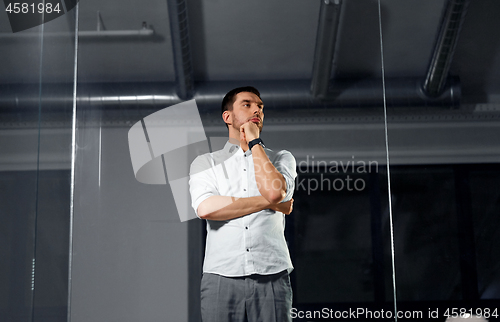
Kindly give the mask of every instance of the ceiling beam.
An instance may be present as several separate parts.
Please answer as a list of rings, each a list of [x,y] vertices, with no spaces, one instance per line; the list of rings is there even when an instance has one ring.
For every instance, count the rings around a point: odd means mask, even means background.
[[[340,16],[342,5],[342,0],[322,0],[321,3],[315,50],[311,84],[311,95],[316,99],[321,99],[327,95],[329,83],[331,77],[335,50],[337,42],[337,38],[340,22]]]
[[[309,80],[245,81],[196,82],[196,89],[192,95],[201,111],[218,111],[224,95],[233,88],[250,84],[258,88],[266,107],[274,109],[349,108],[367,107],[365,108],[375,108],[383,106],[382,79],[338,79],[335,86],[324,100],[316,100],[311,97]],[[77,101],[79,108],[87,106],[105,109],[159,109],[182,102],[176,93],[177,84],[160,82],[139,83],[78,83],[77,94]],[[41,108],[45,111],[66,111],[68,106],[72,106],[73,84],[44,84],[40,98],[38,84],[22,84],[0,85],[0,113],[20,113],[30,110]],[[387,107],[439,107],[447,109],[460,107],[461,87],[458,78],[450,78],[442,94],[436,97],[429,97],[421,91],[421,78],[390,78],[386,80]]]
[[[439,32],[435,42],[434,50],[427,72],[423,87],[425,93],[432,97],[440,95],[443,91],[446,83],[460,33],[465,17],[470,0],[448,0],[444,9]]]
[[[173,52],[175,75],[177,85],[176,92],[180,99],[185,100],[192,98],[194,90],[194,84],[192,60],[190,45],[189,20],[188,19],[187,4],[185,0],[167,0],[168,9]]]

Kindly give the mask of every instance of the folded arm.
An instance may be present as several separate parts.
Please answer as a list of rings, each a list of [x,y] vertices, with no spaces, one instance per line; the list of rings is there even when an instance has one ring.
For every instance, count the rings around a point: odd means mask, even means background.
[[[293,210],[293,199],[287,202],[281,203],[271,203],[265,198],[261,196],[242,198],[235,199],[237,198],[226,196],[220,196],[214,195],[201,202],[197,210],[198,217],[202,219],[221,221],[233,219],[266,209],[270,209],[288,214]]]
[[[253,162],[254,160],[255,177],[259,191],[269,202],[278,203],[284,199],[287,191],[286,182],[283,176],[275,167],[269,159],[262,146],[257,145],[252,148]]]

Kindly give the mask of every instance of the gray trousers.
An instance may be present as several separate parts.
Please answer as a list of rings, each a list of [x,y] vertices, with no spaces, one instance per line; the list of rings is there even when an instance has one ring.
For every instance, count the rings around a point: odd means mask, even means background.
[[[226,277],[215,274],[208,273],[204,273],[201,282],[201,313],[203,322],[285,322],[292,321],[290,314],[292,306],[292,291],[289,276],[286,270],[283,272],[271,275],[253,275],[242,277]]]

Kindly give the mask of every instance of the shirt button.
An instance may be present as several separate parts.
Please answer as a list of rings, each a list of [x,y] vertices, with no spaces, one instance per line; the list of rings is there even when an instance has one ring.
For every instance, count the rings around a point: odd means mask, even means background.
[[[245,191],[246,191],[246,189],[242,189]]]
[[[246,227],[244,228],[248,230],[250,228]]]
[[[245,171],[246,171],[246,169],[242,169]]]
[[[249,249],[247,249],[247,252],[249,252]]]

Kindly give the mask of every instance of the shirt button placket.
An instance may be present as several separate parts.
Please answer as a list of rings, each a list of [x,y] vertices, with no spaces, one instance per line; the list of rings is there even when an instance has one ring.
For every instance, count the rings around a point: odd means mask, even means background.
[[[244,163],[242,167],[243,168],[242,175],[243,178],[242,183],[243,181],[242,189],[244,193],[244,194],[247,198],[249,196],[248,185],[249,180],[246,169],[248,168],[248,158],[244,158]]]
[[[250,272],[254,272],[253,261],[252,257],[251,232],[249,228],[250,223],[248,217],[244,217],[243,225],[244,229],[243,231],[244,237],[245,263],[245,271]],[[249,189],[249,183],[252,179],[248,177],[250,172],[249,165],[249,159],[245,153],[245,156],[242,168],[242,186],[241,188],[246,197],[248,197],[250,192]]]

